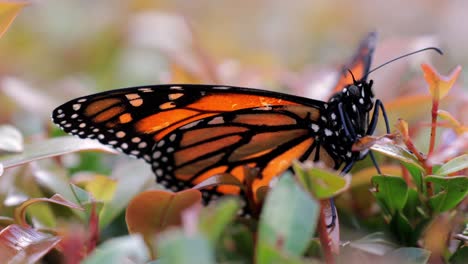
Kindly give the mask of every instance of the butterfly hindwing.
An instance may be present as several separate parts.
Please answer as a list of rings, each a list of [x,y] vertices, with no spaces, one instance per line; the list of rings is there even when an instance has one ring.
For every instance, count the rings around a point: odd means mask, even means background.
[[[262,186],[267,186],[271,179],[289,168],[293,160],[304,160],[315,156],[316,142],[315,143],[316,132],[311,128],[311,124],[317,124],[322,109],[318,107],[290,106],[282,106],[251,108],[228,112],[195,121],[178,128],[165,136],[155,145],[151,162],[157,178],[163,185],[176,191],[193,186],[216,174],[229,173],[236,177],[240,182],[244,182],[243,167],[247,166],[259,168],[258,178],[253,183],[254,192]],[[230,188],[232,192],[236,192],[235,188],[219,187],[226,193]]]

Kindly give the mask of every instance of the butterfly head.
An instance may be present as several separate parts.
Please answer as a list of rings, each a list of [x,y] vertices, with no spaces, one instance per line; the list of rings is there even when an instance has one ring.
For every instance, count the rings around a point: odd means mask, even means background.
[[[355,81],[351,84],[345,87],[341,92],[342,98],[346,98],[346,100],[349,104],[353,105],[362,112],[369,112],[373,108],[374,104],[374,94],[372,90],[373,81],[371,79],[369,82],[363,81]]]

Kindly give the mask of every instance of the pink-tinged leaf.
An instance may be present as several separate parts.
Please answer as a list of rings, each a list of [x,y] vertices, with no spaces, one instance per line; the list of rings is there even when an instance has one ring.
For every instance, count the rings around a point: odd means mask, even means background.
[[[461,71],[461,66],[457,66],[448,76],[443,76],[438,73],[433,67],[427,64],[422,64],[421,67],[424,73],[425,79],[429,86],[429,90],[431,94],[435,100],[439,100],[445,97],[450,90],[457,79]]]
[[[38,261],[47,253],[56,246],[61,239],[35,230],[31,228],[14,225],[9,225],[9,226],[0,231],[0,258],[3,263],[34,263]]]
[[[80,206],[67,200],[60,195],[59,194],[55,194],[50,198],[33,198],[26,201],[19,206],[20,207],[15,208],[14,215],[16,223],[20,224],[22,226],[28,226],[27,222],[26,221],[26,208],[32,204],[39,202],[48,202],[62,205],[70,208],[82,210],[84,209]]]
[[[460,135],[464,133],[468,133],[468,126],[464,126],[457,120],[448,112],[443,110],[437,110],[439,111],[437,113],[439,117],[447,121],[448,121],[449,125],[457,134],[458,135]]]
[[[10,125],[4,125],[0,126],[0,154],[7,153],[15,153],[23,151],[24,146],[23,145],[23,137],[20,131],[14,127]]]
[[[436,152],[432,155],[430,156],[428,160],[428,164],[433,165],[444,163],[444,161],[451,159],[461,154],[463,154],[467,152],[468,146],[468,132],[463,134],[462,134],[455,139],[451,144],[443,149]]]
[[[377,142],[377,143],[372,146],[371,149],[375,151],[379,152],[386,156],[399,160],[403,162],[411,164],[415,166],[421,170],[424,170],[420,163],[415,155],[400,145]]]
[[[8,1],[4,1],[0,2],[0,37],[5,33],[18,14],[21,10],[23,8],[30,3],[28,2],[30,1],[10,0]]]
[[[200,191],[193,189],[189,189],[176,193],[172,193],[167,191],[155,190],[146,191],[138,195],[131,200],[127,208],[126,215],[126,220],[129,232],[132,233],[142,233],[145,238],[149,238],[160,232],[170,226],[180,226],[182,222],[182,212],[193,205],[201,203],[201,195]]]
[[[382,142],[384,143],[388,142],[392,142],[388,135],[383,135],[385,136],[378,136],[380,137],[372,136],[366,136],[357,140],[352,146],[352,151],[358,152],[359,151],[367,150],[368,149],[378,142]]]
[[[63,255],[65,260],[64,263],[80,263],[86,256],[88,251],[87,248],[87,244],[89,240],[89,235],[87,229],[82,225],[74,223],[66,223],[63,225],[56,231],[61,238],[61,240],[57,247]]]
[[[0,160],[4,167],[6,169],[28,163],[32,161],[48,158],[65,154],[75,152],[87,150],[96,150],[111,153],[117,153],[117,151],[94,140],[86,139],[82,139],[72,136],[66,136],[64,137],[54,138],[38,142],[25,146],[23,153],[19,154],[2,156]]]

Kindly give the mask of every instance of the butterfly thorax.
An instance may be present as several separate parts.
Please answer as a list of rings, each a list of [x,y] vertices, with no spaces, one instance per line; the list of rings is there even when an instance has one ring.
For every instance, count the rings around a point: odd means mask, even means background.
[[[322,122],[324,122],[323,127],[323,134],[321,140],[324,147],[338,159],[346,163],[362,158],[368,153],[353,152],[351,149],[352,145],[359,139],[365,136],[369,133],[368,129],[370,112],[374,106],[374,95],[371,89],[373,82],[355,81],[354,83],[345,87],[342,91],[337,93],[331,97],[327,104],[327,108],[323,114]]]

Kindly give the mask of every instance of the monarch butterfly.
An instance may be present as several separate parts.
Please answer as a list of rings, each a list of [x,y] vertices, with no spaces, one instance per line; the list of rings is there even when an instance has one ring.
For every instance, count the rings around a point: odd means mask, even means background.
[[[141,158],[150,163],[159,183],[174,191],[190,188],[217,174],[230,173],[240,181],[244,181],[243,166],[260,168],[258,174],[251,186],[253,193],[289,168],[294,160],[304,160],[322,161],[332,168],[348,172],[354,163],[367,155],[367,151],[353,152],[350,147],[360,138],[373,133],[376,127],[379,111],[383,106],[380,100],[375,100],[372,88],[373,82],[367,80],[376,38],[375,33],[371,33],[362,42],[357,53],[347,68],[352,74],[345,72],[336,85],[340,90],[326,102],[265,90],[217,85],[201,85],[179,84],[134,87],[108,91],[74,99],[56,108],[52,115],[53,121],[66,132],[84,138],[94,138],[127,154]],[[241,193],[240,187],[228,185],[219,185],[203,191],[204,203],[219,195]]]

